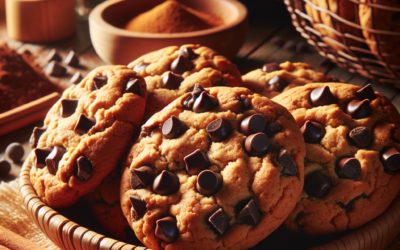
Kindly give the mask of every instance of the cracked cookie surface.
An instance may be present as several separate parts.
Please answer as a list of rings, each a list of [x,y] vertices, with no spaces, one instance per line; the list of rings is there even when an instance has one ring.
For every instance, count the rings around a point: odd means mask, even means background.
[[[400,154],[398,153],[400,136],[399,128],[400,124],[400,116],[396,109],[386,97],[374,92],[370,85],[363,88],[354,85],[333,83],[331,84],[311,84],[285,92],[272,99],[288,109],[293,115],[305,138],[307,153],[305,161],[305,178],[304,189],[296,206],[285,222],[286,226],[293,231],[302,231],[314,235],[324,235],[357,228],[381,214],[389,205],[399,192],[400,186]]]
[[[149,95],[144,119],[146,120],[177,98],[186,93],[192,91],[194,84],[197,83],[204,87],[222,86],[235,87],[241,86],[242,82],[241,75],[236,66],[227,59],[211,49],[200,45],[184,45],[180,47],[176,46],[167,47],[144,55],[129,64],[128,67],[138,72],[139,75],[145,78]]]
[[[45,203],[54,208],[67,207],[77,202],[80,198],[96,188],[102,181],[114,168],[121,157],[127,150],[134,133],[138,130],[144,113],[147,96],[145,80],[135,72],[125,66],[103,66],[94,70],[77,85],[71,87],[64,91],[61,99],[51,108],[45,119],[43,128],[35,128],[30,141],[31,147],[35,148],[31,159],[33,163],[30,175],[32,184],[37,194]]]
[[[188,93],[179,98],[148,120],[142,128],[142,133],[133,146],[126,162],[121,184],[121,201],[122,211],[139,239],[148,247],[154,249],[245,249],[255,245],[267,236],[281,224],[293,208],[301,192],[303,184],[303,164],[305,153],[304,142],[297,125],[287,110],[269,99],[242,88],[213,87],[205,90],[196,85],[192,93]]]

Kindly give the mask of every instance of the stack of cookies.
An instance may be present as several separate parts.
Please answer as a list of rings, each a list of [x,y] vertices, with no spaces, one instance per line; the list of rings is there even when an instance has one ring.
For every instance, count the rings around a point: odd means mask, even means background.
[[[255,245],[283,224],[291,231],[304,232],[310,235],[325,235],[357,228],[381,214],[389,205],[400,190],[400,115],[387,98],[373,91],[370,85],[363,88],[342,83],[338,79],[313,71],[309,65],[302,63],[269,64],[242,77],[234,64],[210,49],[195,44],[179,47],[173,46],[142,56],[127,66],[104,66],[96,69],[78,84],[69,88],[49,112],[42,128],[35,128],[31,138],[32,158],[31,181],[38,195],[45,203],[54,208],[68,207],[83,198],[101,224],[117,239],[135,244],[142,244],[153,249],[246,249]]]

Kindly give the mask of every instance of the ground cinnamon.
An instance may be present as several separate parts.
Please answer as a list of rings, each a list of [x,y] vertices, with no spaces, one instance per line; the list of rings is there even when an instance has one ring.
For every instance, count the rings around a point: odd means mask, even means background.
[[[192,9],[174,0],[168,0],[152,9],[133,18],[124,28],[131,31],[154,33],[178,33],[195,31],[207,29],[218,26],[222,24],[222,20],[210,14]]]

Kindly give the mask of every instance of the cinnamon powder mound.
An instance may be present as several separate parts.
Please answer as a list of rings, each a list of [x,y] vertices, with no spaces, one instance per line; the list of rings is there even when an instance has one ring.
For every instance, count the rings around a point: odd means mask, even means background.
[[[125,27],[126,30],[151,33],[178,33],[202,30],[212,28],[223,24],[221,19],[212,15],[192,9],[178,2],[172,0],[168,0],[152,9],[133,18]]]

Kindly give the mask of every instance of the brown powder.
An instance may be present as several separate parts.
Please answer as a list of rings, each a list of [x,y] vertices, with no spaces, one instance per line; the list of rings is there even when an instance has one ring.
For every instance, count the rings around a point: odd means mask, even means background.
[[[222,20],[212,15],[192,9],[178,2],[172,0],[168,0],[152,9],[133,18],[125,27],[126,30],[134,31],[152,33],[178,33],[195,31],[207,29],[218,26],[222,24]]]

